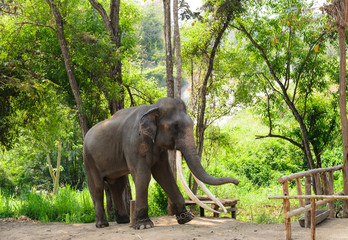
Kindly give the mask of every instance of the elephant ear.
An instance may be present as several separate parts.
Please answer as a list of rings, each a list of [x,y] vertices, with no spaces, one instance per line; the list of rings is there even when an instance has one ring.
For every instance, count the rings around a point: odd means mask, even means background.
[[[156,108],[153,108],[148,111],[141,117],[139,125],[139,134],[143,134],[146,135],[151,138],[151,139],[154,143],[156,135],[157,131],[157,127],[156,120],[158,116],[159,112],[159,108],[158,107],[154,107]]]

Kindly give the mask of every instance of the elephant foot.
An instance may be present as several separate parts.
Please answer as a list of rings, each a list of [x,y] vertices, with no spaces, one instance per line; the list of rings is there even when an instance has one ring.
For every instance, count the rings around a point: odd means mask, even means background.
[[[125,216],[117,216],[116,218],[116,222],[119,224],[126,224],[130,222],[130,219],[128,215],[123,215]]]
[[[135,229],[139,230],[153,228],[154,226],[153,222],[148,218],[147,219],[137,220],[134,226],[132,227]]]
[[[190,212],[185,209],[181,213],[176,215],[177,222],[180,224],[184,224],[190,221],[194,218],[194,215]]]
[[[102,228],[110,226],[108,225],[110,224],[106,221],[99,221],[101,222],[97,222],[96,225],[97,228]]]

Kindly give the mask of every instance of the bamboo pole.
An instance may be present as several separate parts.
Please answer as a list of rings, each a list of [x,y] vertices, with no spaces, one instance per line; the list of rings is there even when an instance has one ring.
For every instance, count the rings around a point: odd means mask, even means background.
[[[296,182],[297,192],[298,195],[303,195],[302,189],[301,182],[300,178],[296,178]],[[300,207],[304,207],[305,205],[303,199],[299,199],[299,203]]]
[[[321,183],[319,174],[321,173],[316,173],[314,174],[313,175],[315,180],[316,194],[318,195],[322,195],[323,193]]]
[[[291,224],[290,217],[289,217],[284,213],[288,213],[290,210],[290,203],[289,199],[284,199],[283,201],[284,215],[285,233],[286,240],[291,240]],[[283,194],[284,196],[288,196],[289,194],[288,181],[285,181],[283,184]]]
[[[316,173],[320,173],[330,171],[334,171],[342,169],[343,166],[341,165],[337,165],[337,166],[326,168],[320,168],[307,171],[296,173],[289,175],[281,177],[277,180],[281,183],[284,183],[285,181],[289,181],[297,178],[304,177],[312,175]]]
[[[321,177],[323,185],[323,194],[326,195],[330,195],[329,190],[328,182],[327,173],[325,172],[323,173],[321,173]]]
[[[311,176],[306,176],[305,179],[305,195],[311,195]],[[305,227],[308,228],[310,227],[310,212],[307,212],[306,210],[305,215]],[[310,204],[310,200],[309,199],[305,199],[305,205],[309,205]]]
[[[313,197],[311,200],[311,240],[315,240],[315,236],[316,220],[316,213],[315,215],[316,205],[315,200]]]
[[[333,195],[334,193],[334,180],[333,171],[329,171],[329,178],[328,182],[329,190],[329,195]],[[334,203],[333,201],[329,203],[330,214],[330,218],[334,218],[335,216]]]
[[[343,192],[338,193],[333,195],[300,195],[282,196],[277,196],[269,197],[269,199],[287,199],[285,200],[294,199],[321,199],[336,200],[340,199],[344,200],[348,200],[348,196],[347,195],[343,195]]]

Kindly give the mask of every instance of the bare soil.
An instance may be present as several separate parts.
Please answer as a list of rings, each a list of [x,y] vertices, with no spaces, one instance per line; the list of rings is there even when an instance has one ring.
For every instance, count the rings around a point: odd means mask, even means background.
[[[130,224],[121,225],[111,222],[109,228],[97,229],[94,223],[84,224],[44,223],[32,221],[23,217],[19,220],[9,219],[0,219],[0,240],[16,240],[20,239],[31,240],[51,239],[68,240],[96,240],[100,239],[117,240],[138,240],[143,239],[156,240],[160,240],[164,239],[169,240],[201,240],[205,239],[214,240],[257,240],[261,239],[274,240],[280,240],[285,239],[284,232],[284,225],[279,224],[257,224],[247,223],[228,218],[206,218],[196,217],[190,222],[184,225],[177,224],[175,218],[166,216],[152,219],[155,225],[153,229],[139,230],[135,230],[128,225]],[[316,227],[316,240],[334,240],[343,239],[348,240],[348,219],[328,219]],[[297,221],[292,224],[292,236],[294,240],[301,240],[310,239],[310,229],[301,228]]]

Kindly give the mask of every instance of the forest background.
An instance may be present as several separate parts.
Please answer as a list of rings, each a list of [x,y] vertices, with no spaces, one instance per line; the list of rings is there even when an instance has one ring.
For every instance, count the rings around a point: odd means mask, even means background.
[[[166,51],[173,54],[173,62],[178,63],[178,45],[181,49],[182,69],[174,63],[174,83],[181,75],[180,91],[197,126],[195,130],[198,151],[202,156],[202,165],[212,176],[233,176],[242,181],[238,186],[227,185],[208,188],[219,198],[239,198],[237,219],[261,223],[281,222],[281,202],[269,201],[266,197],[280,194],[281,188],[277,180],[280,176],[319,167],[335,166],[343,163],[338,95],[339,71],[338,37],[336,25],[319,3],[301,0],[289,1],[204,1],[201,9],[193,11],[185,1],[179,1],[180,42],[168,48],[163,28],[164,14],[162,1],[120,1],[119,19],[115,18],[113,1],[102,1],[62,0],[14,1],[0,0],[0,100],[0,217],[18,217],[22,215],[43,221],[94,222],[93,205],[88,192],[82,157],[83,136],[90,127],[114,113],[117,109],[153,103],[168,94],[168,61]],[[150,215],[155,216],[167,214],[167,199],[159,185],[152,181],[149,192]],[[119,25],[117,29],[108,28],[104,14]],[[343,189],[342,173],[336,173],[336,187]],[[134,186],[130,178],[131,189],[134,197]],[[186,177],[190,180],[189,171],[185,168]]]

